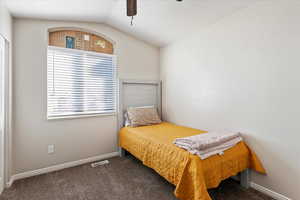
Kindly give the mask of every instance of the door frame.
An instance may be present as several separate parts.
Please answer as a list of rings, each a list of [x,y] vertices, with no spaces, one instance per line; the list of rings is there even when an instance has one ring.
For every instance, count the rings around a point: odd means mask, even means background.
[[[4,120],[4,105],[3,107],[4,101],[4,97],[3,99],[4,93],[4,71],[6,59],[5,52],[6,52],[5,47],[5,40],[0,34],[0,76],[1,74],[0,81],[0,87],[1,85],[0,94],[0,104],[2,112],[0,118],[0,149],[1,147],[0,152],[1,152],[0,159],[1,166],[0,167],[0,192],[1,194],[4,189],[4,177],[5,171],[4,167],[5,163],[5,139]]]
[[[0,76],[2,94],[0,94],[1,101],[0,105],[2,109],[2,115],[0,121],[3,133],[2,136],[2,140],[1,140],[3,145],[0,146],[2,149],[2,154],[0,157],[1,161],[3,164],[3,168],[1,173],[0,188],[0,194],[4,189],[9,181],[10,177],[10,172],[9,168],[11,160],[10,156],[11,148],[11,138],[10,140],[11,132],[11,114],[10,116],[11,110],[11,82],[10,84],[11,78],[11,74],[10,45],[7,39],[0,34],[0,41],[4,46],[4,65],[1,69],[1,78]]]

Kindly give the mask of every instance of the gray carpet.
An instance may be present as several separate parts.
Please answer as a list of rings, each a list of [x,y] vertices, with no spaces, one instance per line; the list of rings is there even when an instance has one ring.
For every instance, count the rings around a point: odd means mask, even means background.
[[[91,168],[90,165],[84,165],[60,171],[38,176],[16,181],[11,188],[5,190],[3,194],[0,196],[0,200],[176,200],[173,194],[174,187],[162,178],[152,170],[144,166],[130,155],[125,158],[118,157],[110,159],[110,164],[104,166],[100,166],[96,168]],[[245,190],[240,187],[239,184],[232,180],[228,180],[223,182],[219,188],[214,190],[209,191],[212,197],[216,200],[272,200],[272,199],[252,189]]]

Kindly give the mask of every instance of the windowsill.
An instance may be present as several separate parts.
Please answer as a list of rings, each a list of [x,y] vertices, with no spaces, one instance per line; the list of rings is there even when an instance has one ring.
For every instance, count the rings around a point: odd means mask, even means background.
[[[68,119],[75,119],[84,118],[99,117],[115,116],[118,114],[116,113],[106,113],[104,114],[93,114],[79,115],[75,115],[63,116],[47,117],[47,120],[53,120]]]

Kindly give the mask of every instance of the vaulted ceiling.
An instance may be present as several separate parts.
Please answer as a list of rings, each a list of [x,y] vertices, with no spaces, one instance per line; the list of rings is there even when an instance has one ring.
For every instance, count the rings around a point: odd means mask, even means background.
[[[18,17],[58,20],[67,20],[104,23],[136,37],[149,43],[159,47],[167,45],[183,37],[187,37],[188,34],[196,30],[200,30],[214,23],[224,17],[253,4],[264,0],[184,0],[181,2],[174,0],[138,0],[138,14],[134,19],[133,26],[130,25],[130,18],[126,16],[126,0],[6,0],[7,5],[13,16]]]

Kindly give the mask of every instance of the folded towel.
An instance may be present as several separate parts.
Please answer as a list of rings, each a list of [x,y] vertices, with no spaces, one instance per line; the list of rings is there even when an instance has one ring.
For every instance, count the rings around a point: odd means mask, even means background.
[[[242,141],[242,137],[238,137],[224,143],[218,146],[212,147],[205,150],[199,150],[195,149],[188,152],[192,152],[190,153],[197,155],[203,160],[211,156],[219,154],[219,155],[223,155],[225,151],[233,147],[237,144]]]
[[[174,144],[177,144],[182,146],[186,146],[186,148],[191,149],[196,149],[201,150],[217,146],[223,143],[238,137],[240,137],[240,133],[236,132],[228,132],[222,131],[219,131],[215,132],[211,132],[205,133],[183,138],[179,138],[175,139]]]
[[[201,159],[205,159],[209,157],[217,154],[221,155],[223,154],[225,150],[227,150],[231,148],[243,140],[240,134],[239,133],[229,132],[208,132],[210,133],[203,134],[182,138],[177,138],[174,142],[175,145],[186,150],[195,155],[198,155]]]

